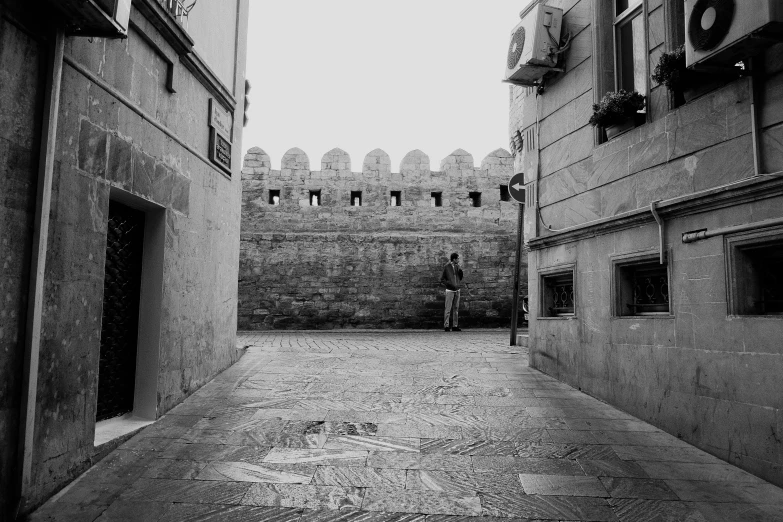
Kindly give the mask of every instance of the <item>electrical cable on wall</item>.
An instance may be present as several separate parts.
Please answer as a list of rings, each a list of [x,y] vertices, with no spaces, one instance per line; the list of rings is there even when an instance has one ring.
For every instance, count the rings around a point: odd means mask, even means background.
[[[555,75],[560,72],[564,72],[564,67],[563,63],[566,51],[570,48],[571,42],[573,39],[573,35],[569,32],[565,34],[559,44],[549,28],[547,26],[547,34],[553,44],[548,53],[548,56],[555,64],[552,70],[544,75],[537,84],[536,94],[544,94],[546,78],[552,75]]]
[[[548,54],[551,57],[557,57],[553,59],[556,68],[560,68],[562,58],[564,57],[564,53],[569,49],[573,38],[572,34],[569,32],[564,36],[565,42],[560,44],[552,34],[549,27],[547,27],[547,33],[554,46]]]
[[[539,93],[537,90],[536,95],[536,103],[535,107],[536,117],[536,150],[537,154],[536,165],[535,188],[535,207],[538,219],[546,229],[552,232],[560,232],[568,229],[568,227],[561,229],[556,229],[550,226],[545,222],[540,209],[539,201],[540,161],[541,156],[540,135],[539,103]]]

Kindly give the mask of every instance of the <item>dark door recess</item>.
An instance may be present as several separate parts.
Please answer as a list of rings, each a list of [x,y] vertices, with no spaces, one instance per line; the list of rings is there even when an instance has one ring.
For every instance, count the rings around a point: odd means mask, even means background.
[[[137,338],[144,224],[144,214],[112,200],[109,206],[103,306],[96,420],[100,421],[125,414],[133,410],[137,346]]]

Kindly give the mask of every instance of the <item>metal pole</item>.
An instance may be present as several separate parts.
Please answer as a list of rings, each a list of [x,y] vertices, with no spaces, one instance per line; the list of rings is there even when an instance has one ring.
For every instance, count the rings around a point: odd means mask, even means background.
[[[719,228],[711,230],[706,229],[697,231],[682,233],[682,243],[690,243],[701,240],[722,235],[753,230],[765,228],[774,226],[783,225],[783,218],[775,218],[773,219],[738,225]]]
[[[512,306],[511,333],[510,346],[517,346],[517,341],[518,306],[519,297],[520,277],[522,248],[522,233],[524,209],[524,204],[518,204],[517,242],[513,293]]]

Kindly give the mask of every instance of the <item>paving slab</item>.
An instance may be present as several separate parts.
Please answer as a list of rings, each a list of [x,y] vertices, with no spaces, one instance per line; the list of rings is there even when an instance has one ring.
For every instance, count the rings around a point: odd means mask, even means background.
[[[32,514],[31,521],[168,521],[383,522],[650,521],[783,521],[783,490],[691,446],[650,425],[531,368],[526,347],[509,347],[507,331],[464,331],[459,334],[430,331],[243,332],[237,342],[247,350],[241,360],[114,451]]]

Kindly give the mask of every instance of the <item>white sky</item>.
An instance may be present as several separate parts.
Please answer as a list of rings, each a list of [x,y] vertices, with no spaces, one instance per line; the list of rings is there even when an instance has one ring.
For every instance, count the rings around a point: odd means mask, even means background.
[[[531,0],[251,0],[248,45],[247,76],[251,83],[249,121],[243,137],[243,153],[257,145],[270,155],[273,167],[278,169],[283,153],[295,146],[307,152],[312,169],[319,170],[322,155],[336,146],[350,153],[353,171],[360,171],[365,155],[377,147],[390,154],[393,171],[398,172],[399,163],[407,152],[418,148],[430,156],[432,170],[438,170],[441,160],[459,147],[472,154],[477,167],[488,153],[500,147],[508,150],[508,84],[502,83],[509,35],[519,20],[518,14]]]

